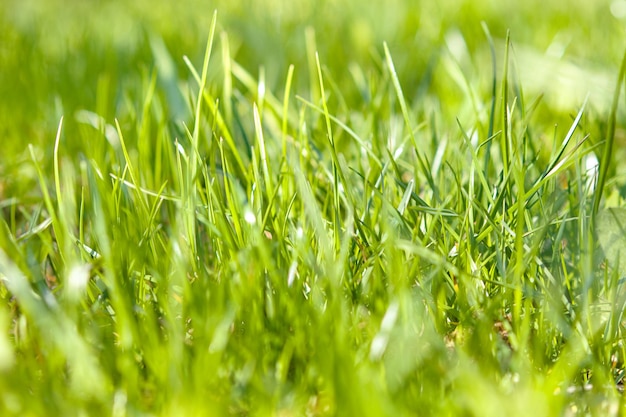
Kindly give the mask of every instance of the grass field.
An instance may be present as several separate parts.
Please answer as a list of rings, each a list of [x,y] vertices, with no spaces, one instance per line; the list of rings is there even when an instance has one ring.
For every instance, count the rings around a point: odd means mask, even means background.
[[[153,1],[3,0],[0,11],[0,416],[51,416],[527,416],[624,415],[626,268],[619,255],[626,250],[626,115],[623,96],[626,1],[495,1],[217,0]]]

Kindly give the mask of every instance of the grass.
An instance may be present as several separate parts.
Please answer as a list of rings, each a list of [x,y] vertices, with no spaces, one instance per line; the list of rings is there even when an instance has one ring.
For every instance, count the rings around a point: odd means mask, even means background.
[[[0,406],[1,415],[218,415],[521,415],[622,415],[626,350],[623,344],[625,295],[620,251],[626,250],[623,156],[623,49],[619,3],[575,1],[565,13],[557,3],[528,1],[505,10],[485,2],[405,2],[366,5],[349,0],[284,2],[155,2],[75,3],[69,11],[61,1],[8,1],[0,6],[0,133],[4,139],[0,170]]]

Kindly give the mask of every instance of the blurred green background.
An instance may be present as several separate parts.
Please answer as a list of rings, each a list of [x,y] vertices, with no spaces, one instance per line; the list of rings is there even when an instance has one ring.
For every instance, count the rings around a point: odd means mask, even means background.
[[[121,112],[124,105],[122,93],[137,78],[155,66],[152,44],[162,39],[182,80],[190,77],[181,57],[187,54],[197,65],[202,56],[212,12],[218,10],[219,30],[228,32],[232,57],[256,76],[260,66],[265,67],[268,90],[277,91],[283,84],[288,65],[296,64],[296,85],[303,86],[307,83],[305,36],[307,26],[314,29],[321,60],[345,92],[356,87],[348,69],[351,62],[367,68],[380,62],[383,41],[388,42],[400,76],[410,98],[430,93],[441,101],[458,94],[458,87],[438,71],[441,57],[449,48],[461,62],[463,71],[470,80],[489,82],[491,75],[491,60],[481,22],[485,22],[500,47],[508,28],[514,44],[520,72],[530,88],[557,89],[554,82],[574,86],[583,98],[586,90],[610,89],[623,48],[626,0],[524,1],[405,1],[365,2],[353,0],[316,0],[282,1],[272,0],[186,1],[5,0],[0,3],[0,130],[10,146],[22,146],[25,142],[38,141],[55,129],[61,114],[70,114],[81,108],[103,112],[102,116],[109,118]],[[581,103],[566,103],[573,110]],[[556,68],[556,74],[547,72],[547,68]],[[559,88],[558,94],[568,94]]]

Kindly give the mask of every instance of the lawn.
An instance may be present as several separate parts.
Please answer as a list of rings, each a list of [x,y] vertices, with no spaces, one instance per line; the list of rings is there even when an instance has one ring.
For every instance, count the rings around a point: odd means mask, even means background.
[[[500,1],[214,0],[107,0],[3,0],[0,9],[0,416],[527,416],[624,415],[626,268],[619,255],[626,250],[626,109],[624,101],[626,1]]]

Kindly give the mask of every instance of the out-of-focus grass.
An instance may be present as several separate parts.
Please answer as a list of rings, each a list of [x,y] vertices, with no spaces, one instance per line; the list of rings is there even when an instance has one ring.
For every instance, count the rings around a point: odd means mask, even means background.
[[[98,81],[109,84],[108,96],[98,96],[100,100],[119,100],[116,94],[128,76],[152,66],[154,61],[149,44],[151,37],[163,38],[182,79],[188,75],[180,57],[183,53],[199,60],[210,17],[216,7],[220,12],[220,28],[228,32],[233,58],[256,76],[260,64],[265,67],[269,88],[280,88],[289,64],[300,63],[306,68],[305,28],[314,27],[320,54],[329,58],[325,65],[347,92],[355,90],[348,66],[353,63],[364,69],[375,65],[380,56],[383,41],[400,50],[396,64],[401,79],[413,95],[426,88],[447,101],[451,89],[441,91],[450,80],[435,76],[448,40],[457,56],[463,58],[464,74],[489,82],[489,57],[481,22],[485,21],[495,37],[503,39],[507,29],[511,30],[516,46],[529,48],[538,54],[549,54],[604,70],[608,76],[620,56],[623,22],[610,13],[621,2],[569,2],[567,8],[557,2],[528,1],[523,3],[466,1],[410,2],[395,0],[391,2],[364,4],[348,0],[283,2],[274,0],[225,2],[187,1],[179,3],[160,0],[156,2],[80,1],[33,0],[21,1],[7,0],[2,7],[3,32],[2,59],[3,88],[11,92],[3,95],[10,108],[22,104],[16,111],[23,120],[28,112],[53,119],[51,110],[58,95],[64,108],[93,107],[96,103]],[[520,72],[527,74],[536,72],[520,63]],[[306,87],[307,77],[304,72],[296,81]],[[532,62],[534,68],[541,72],[541,63]],[[466,55],[461,41],[467,46]]]
[[[268,0],[216,2],[6,1],[0,5],[0,134],[4,143],[0,160],[0,411],[5,415],[413,415],[417,412],[438,415],[617,415],[622,406],[624,290],[618,262],[624,234],[621,228],[623,189],[621,110],[612,103],[623,44],[622,2],[508,2],[464,1],[366,3],[347,0],[282,2]],[[607,167],[604,187],[594,188],[594,160]],[[613,153],[602,153],[614,139]],[[611,113],[618,124],[612,136]]]

